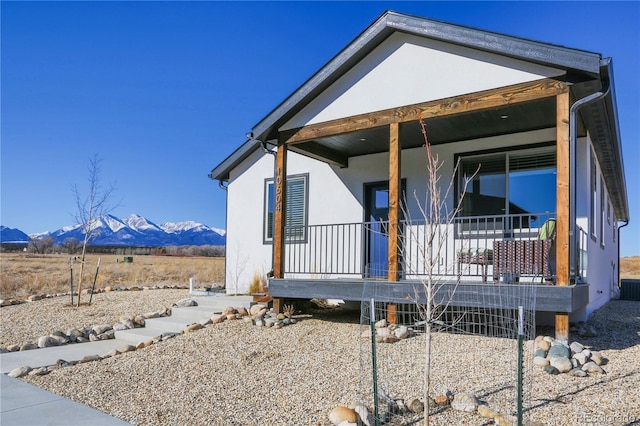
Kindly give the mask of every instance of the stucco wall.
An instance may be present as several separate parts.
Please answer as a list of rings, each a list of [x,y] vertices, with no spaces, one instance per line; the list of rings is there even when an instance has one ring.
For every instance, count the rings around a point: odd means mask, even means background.
[[[273,177],[274,156],[257,151],[231,173],[228,191],[226,283],[227,293],[246,293],[255,274],[263,275],[272,269],[272,244],[263,242],[264,212],[264,179]],[[309,190],[308,225],[349,223],[363,222],[364,183],[388,181],[388,153],[384,153],[350,158],[348,168],[339,168],[290,152],[288,156],[288,175],[309,173]],[[435,146],[434,153],[443,163],[440,183],[444,194],[454,167],[455,154],[470,153],[500,146],[517,146],[552,141],[555,137],[555,129],[544,129],[520,134],[487,138]],[[414,193],[423,201],[426,196],[426,152],[423,147],[402,151],[402,178],[406,179],[409,214],[412,219],[421,219]],[[449,207],[453,205],[454,193],[448,196]]]

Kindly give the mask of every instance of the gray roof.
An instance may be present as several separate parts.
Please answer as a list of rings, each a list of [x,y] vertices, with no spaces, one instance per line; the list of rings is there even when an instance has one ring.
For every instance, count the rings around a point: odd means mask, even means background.
[[[267,141],[277,140],[279,127],[296,115],[299,111],[373,50],[390,35],[398,31],[501,55],[567,71],[568,80],[577,83],[572,89],[576,93],[600,90],[602,78],[611,76],[611,62],[604,63],[600,54],[491,32],[389,11],[383,14],[348,45],[257,124],[252,128],[252,138],[211,171],[210,178],[220,180],[228,180],[230,171],[261,146],[254,140]],[[597,118],[608,117],[612,127],[601,133],[603,144],[608,137],[613,137],[613,146],[605,150],[610,154],[613,166],[609,167],[609,177],[613,180],[612,184],[624,193],[614,206],[618,220],[626,220],[628,212],[615,105],[615,97],[613,89],[604,101],[605,106],[588,106],[582,109],[587,116]],[[618,163],[620,168],[614,170]],[[598,129],[590,128],[592,132]]]

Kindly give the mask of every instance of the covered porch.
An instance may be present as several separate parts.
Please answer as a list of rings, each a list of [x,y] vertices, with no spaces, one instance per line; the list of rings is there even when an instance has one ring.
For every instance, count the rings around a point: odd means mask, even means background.
[[[570,182],[569,87],[561,80],[544,79],[481,92],[319,123],[279,132],[277,136],[273,246],[273,277],[268,285],[272,297],[321,297],[359,300],[358,289],[364,279],[388,280],[402,293],[428,272],[451,282],[493,284],[491,291],[519,283],[554,284],[546,291],[550,299],[565,297],[562,309],[555,310],[557,337],[568,340],[568,315],[577,303],[584,303],[584,297],[573,298],[573,290],[564,291],[555,287],[574,287],[582,279],[579,243],[584,233],[570,223]],[[419,127],[421,119],[426,124],[429,144],[436,146],[500,135],[515,135],[538,129],[555,129],[555,140],[528,148],[550,150],[553,155],[553,207],[542,211],[524,211],[504,198],[487,196],[478,192],[465,201],[468,205],[492,205],[495,197],[503,206],[483,211],[492,213],[476,217],[474,208],[463,210],[453,222],[437,231],[446,236],[439,244],[439,258],[427,267],[421,241],[431,224],[408,218],[404,209],[407,196],[403,191],[402,151],[426,144]],[[378,153],[388,154],[388,179],[385,186],[388,210],[379,218],[364,206],[363,223],[317,224],[294,227],[286,226],[287,156],[289,150],[340,167],[348,167],[351,158]],[[550,218],[556,219],[553,246],[539,238],[541,226]],[[507,152],[510,146],[484,147],[482,154]],[[460,182],[460,176],[443,176],[444,181]],[[455,200],[449,199],[449,209]]]

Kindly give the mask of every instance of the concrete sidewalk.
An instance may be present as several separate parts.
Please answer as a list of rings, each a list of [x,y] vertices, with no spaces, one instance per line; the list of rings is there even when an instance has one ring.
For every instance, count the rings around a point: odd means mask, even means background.
[[[1,373],[0,378],[0,424],[4,426],[15,425],[72,425],[121,426],[130,425],[128,423],[99,411],[54,394]]]

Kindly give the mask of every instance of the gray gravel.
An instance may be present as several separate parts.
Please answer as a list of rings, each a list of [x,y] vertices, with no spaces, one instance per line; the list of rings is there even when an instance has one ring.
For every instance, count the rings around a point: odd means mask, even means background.
[[[327,413],[336,405],[348,405],[359,399],[362,389],[371,389],[371,375],[366,361],[369,353],[368,340],[362,339],[358,313],[307,311],[297,317],[298,323],[278,330],[256,327],[237,321],[214,325],[132,352],[111,358],[57,370],[46,376],[28,376],[24,380],[55,393],[87,405],[137,425],[329,425]],[[640,302],[612,301],[593,315],[591,321],[601,333],[597,338],[572,338],[595,350],[601,350],[609,362],[603,366],[607,374],[581,378],[549,375],[537,369],[532,371],[531,419],[547,425],[603,424],[620,425],[640,421]],[[503,367],[511,355],[503,353],[512,343],[501,339],[436,335],[433,345],[441,350],[433,364],[434,384],[438,392],[472,391],[488,404],[497,406],[509,391],[502,389],[505,383],[513,385],[512,373]],[[389,387],[392,396],[408,399],[420,396],[423,335],[381,347],[380,385]],[[65,318],[75,310],[43,309],[51,300],[2,309],[2,337],[9,340],[13,335],[4,329],[11,327],[17,330],[66,328],[69,320],[76,327],[80,318]],[[169,290],[119,293],[115,296],[98,300],[96,306],[116,319],[123,313],[139,313],[155,310],[185,297],[185,291],[172,294]],[[477,414],[463,413],[448,409],[432,416],[433,424],[482,424],[488,422]],[[111,322],[94,315],[85,319],[90,323]]]

